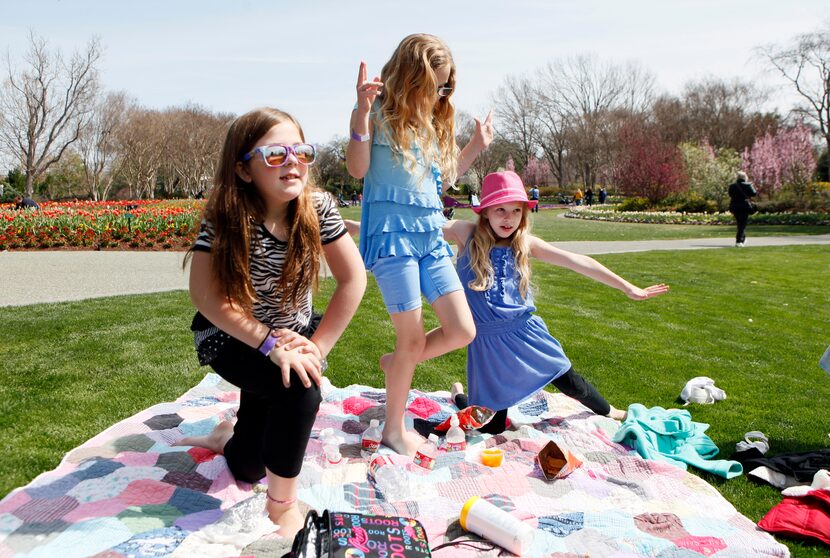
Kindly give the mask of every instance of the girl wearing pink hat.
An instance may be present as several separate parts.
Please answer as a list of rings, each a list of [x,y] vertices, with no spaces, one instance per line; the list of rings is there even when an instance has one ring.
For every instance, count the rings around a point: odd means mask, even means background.
[[[467,380],[470,396],[465,396],[460,382],[453,385],[454,402],[461,408],[474,404],[498,410],[496,416],[481,431],[498,434],[506,428],[507,408],[520,402],[539,389],[551,384],[567,395],[576,399],[596,413],[623,420],[625,413],[612,407],[589,382],[574,371],[559,342],[549,332],[543,320],[534,314],[530,258],[535,257],[547,263],[564,267],[620,290],[633,300],[643,300],[666,293],[669,286],[660,284],[641,289],[620,277],[590,257],[562,250],[530,234],[529,212],[539,202],[528,199],[520,177],[512,171],[488,174],[483,181],[480,206],[473,210],[480,215],[477,223],[451,220],[444,228],[444,237],[458,245],[457,269],[476,325],[477,336],[468,347]]]

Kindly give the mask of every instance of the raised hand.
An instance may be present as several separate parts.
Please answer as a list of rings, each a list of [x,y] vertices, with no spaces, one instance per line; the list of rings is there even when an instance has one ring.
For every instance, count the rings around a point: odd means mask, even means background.
[[[360,114],[368,114],[374,101],[380,93],[383,85],[379,76],[375,76],[372,81],[368,81],[367,74],[367,67],[365,61],[361,61],[356,85],[357,97],[357,109]]]
[[[626,295],[633,300],[644,300],[667,293],[669,290],[669,286],[665,284],[656,284],[643,289],[635,287],[631,290],[626,292]]]
[[[490,110],[483,122],[478,118],[474,118],[476,125],[476,129],[470,142],[475,142],[480,149],[483,150],[487,148],[494,139],[493,112],[494,111]]]

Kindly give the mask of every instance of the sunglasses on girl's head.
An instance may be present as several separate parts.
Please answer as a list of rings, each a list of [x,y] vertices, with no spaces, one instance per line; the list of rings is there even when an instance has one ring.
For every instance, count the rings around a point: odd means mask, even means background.
[[[275,144],[271,144],[257,147],[242,157],[242,161],[248,161],[253,158],[255,154],[260,153],[266,166],[271,167],[279,167],[283,166],[287,163],[289,154],[293,154],[300,163],[308,165],[312,164],[316,159],[316,146],[304,143],[295,145]]]
[[[438,87],[437,92],[438,96],[441,97],[447,97],[451,95],[453,91],[452,87],[447,85],[443,85],[443,86]]]

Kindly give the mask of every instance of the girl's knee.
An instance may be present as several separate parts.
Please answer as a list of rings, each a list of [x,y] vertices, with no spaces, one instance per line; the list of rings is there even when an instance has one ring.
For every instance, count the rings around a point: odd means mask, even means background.
[[[399,337],[396,342],[395,352],[404,355],[412,355],[419,356],[423,351],[426,344],[426,337],[422,330],[420,334],[410,335]]]
[[[470,322],[471,323],[462,323],[457,327],[449,330],[445,328],[444,333],[448,338],[451,345],[456,349],[465,347],[470,344],[475,337],[476,331],[474,323]]]

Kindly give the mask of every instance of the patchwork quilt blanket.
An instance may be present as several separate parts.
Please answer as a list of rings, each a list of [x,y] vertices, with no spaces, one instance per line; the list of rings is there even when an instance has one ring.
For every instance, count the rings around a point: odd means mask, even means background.
[[[410,499],[388,503],[367,479],[367,460],[359,455],[360,436],[372,418],[383,418],[384,390],[356,385],[340,388],[325,382],[323,388],[324,400],[317,418],[300,479],[299,497],[305,508],[418,518],[426,529],[431,546],[477,537],[462,530],[457,520],[462,506],[471,496],[481,496],[535,528],[535,537],[525,556],[581,557],[586,556],[718,557],[789,556],[788,549],[743,516],[703,479],[667,463],[644,460],[630,449],[610,441],[620,423],[597,415],[561,394],[541,392],[509,411],[512,427],[501,436],[471,434],[466,452],[440,452],[432,472],[411,475],[417,488]],[[216,375],[210,374],[175,402],[159,404],[117,424],[67,454],[61,464],[0,501],[0,558],[45,557],[139,558],[169,556],[280,556],[288,543],[274,535],[262,513],[262,495],[232,478],[222,457],[200,448],[170,446],[181,437],[208,433],[220,420],[233,417],[239,392]],[[420,425],[443,422],[455,409],[447,392],[424,393],[413,389],[408,404],[409,416]],[[584,464],[564,479],[546,481],[535,457],[549,439],[577,454]],[[324,461],[319,431],[330,426],[343,438],[344,463],[333,467]],[[436,551],[434,556],[508,556],[507,551],[450,547]],[[504,465],[490,469],[479,462],[481,450],[496,447],[505,450]]]

